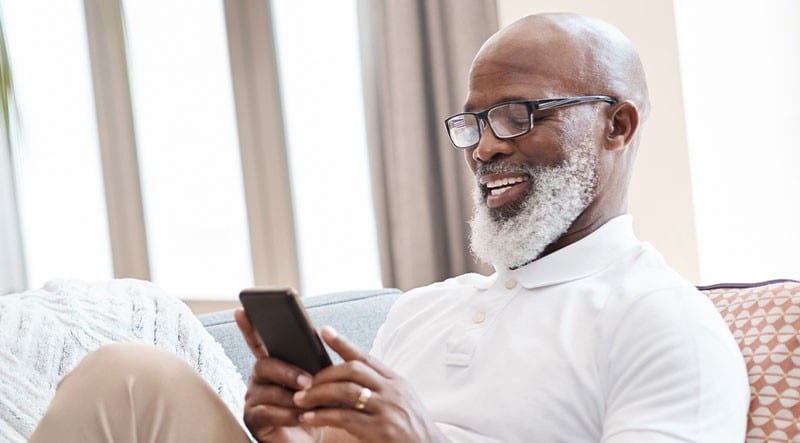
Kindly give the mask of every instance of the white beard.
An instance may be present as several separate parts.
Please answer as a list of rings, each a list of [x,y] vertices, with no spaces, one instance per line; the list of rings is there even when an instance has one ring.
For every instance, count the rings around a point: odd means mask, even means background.
[[[513,268],[521,266],[538,258],[545,248],[560,237],[586,208],[595,196],[597,179],[596,172],[598,160],[593,144],[588,136],[567,144],[570,154],[565,164],[553,167],[537,167],[501,165],[496,169],[490,168],[495,172],[524,172],[528,174],[531,188],[516,215],[505,217],[491,211],[486,205],[486,201],[477,182],[473,194],[475,208],[471,224],[471,249],[477,258],[498,268]]]

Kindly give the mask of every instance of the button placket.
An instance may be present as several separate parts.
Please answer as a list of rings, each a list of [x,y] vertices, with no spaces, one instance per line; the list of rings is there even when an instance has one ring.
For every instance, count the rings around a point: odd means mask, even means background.
[[[500,280],[495,282],[492,288],[488,288],[475,295],[469,302],[471,306],[460,320],[456,322],[447,342],[447,352],[445,356],[445,364],[452,366],[469,366],[474,352],[481,338],[495,317],[501,313],[519,291],[521,287],[516,279],[509,277],[506,281]]]
[[[470,318],[472,325],[467,329],[479,329],[488,324],[489,314],[494,315],[503,309],[513,295],[518,291],[514,290],[519,287],[518,281],[512,277],[508,277],[502,284],[503,289],[497,286],[495,291],[488,290],[479,303],[475,306]]]
[[[505,282],[504,287],[509,290],[513,290],[517,285],[518,284],[517,280],[513,278],[510,278]]]

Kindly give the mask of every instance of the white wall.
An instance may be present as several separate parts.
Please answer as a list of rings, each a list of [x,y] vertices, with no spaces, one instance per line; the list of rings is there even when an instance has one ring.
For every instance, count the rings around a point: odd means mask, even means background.
[[[683,275],[693,281],[698,281],[700,277],[698,262],[694,209],[690,173],[677,45],[671,0],[606,0],[602,1],[580,0],[498,0],[498,13],[501,27],[527,14],[543,12],[575,12],[595,16],[616,25],[632,40],[639,52],[644,64],[649,84],[653,109],[649,120],[646,124],[631,188],[630,211],[634,217],[634,226],[639,237],[654,244],[664,255],[670,264]]]
[[[800,278],[800,86],[800,3],[796,0],[744,1],[674,0],[680,49],[697,223],[701,281],[753,281],[784,277]]]
[[[551,11],[567,11],[589,14],[611,22],[628,35],[637,47],[646,68],[654,110],[646,128],[632,186],[631,210],[639,237],[657,246],[676,269],[697,283],[758,281],[775,278],[800,278],[800,195],[800,3],[796,0],[771,0],[763,3],[752,0],[609,0],[601,2],[586,0],[497,0],[501,26],[527,14]]]

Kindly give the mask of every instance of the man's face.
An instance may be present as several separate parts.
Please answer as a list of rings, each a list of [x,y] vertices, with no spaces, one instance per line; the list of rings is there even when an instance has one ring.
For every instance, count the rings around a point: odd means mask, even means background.
[[[550,244],[563,235],[594,198],[598,180],[597,173],[600,120],[594,105],[582,105],[537,113],[532,132],[513,139],[499,140],[486,127],[478,145],[466,151],[466,160],[476,177],[475,214],[471,222],[471,244],[473,251],[480,259],[498,266],[512,268],[534,260]],[[515,61],[508,64],[500,53],[499,59],[490,55],[476,60],[470,75],[469,93],[465,110],[480,111],[500,102],[523,99],[553,98],[581,94],[559,79],[560,75]]]

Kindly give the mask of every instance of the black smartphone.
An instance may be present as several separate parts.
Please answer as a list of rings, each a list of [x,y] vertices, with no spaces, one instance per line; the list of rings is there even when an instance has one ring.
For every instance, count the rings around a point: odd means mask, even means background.
[[[240,300],[250,321],[257,331],[271,356],[301,368],[313,375],[332,364],[329,356],[321,340],[294,290],[289,288],[273,289],[263,289],[255,288],[241,291]]]

